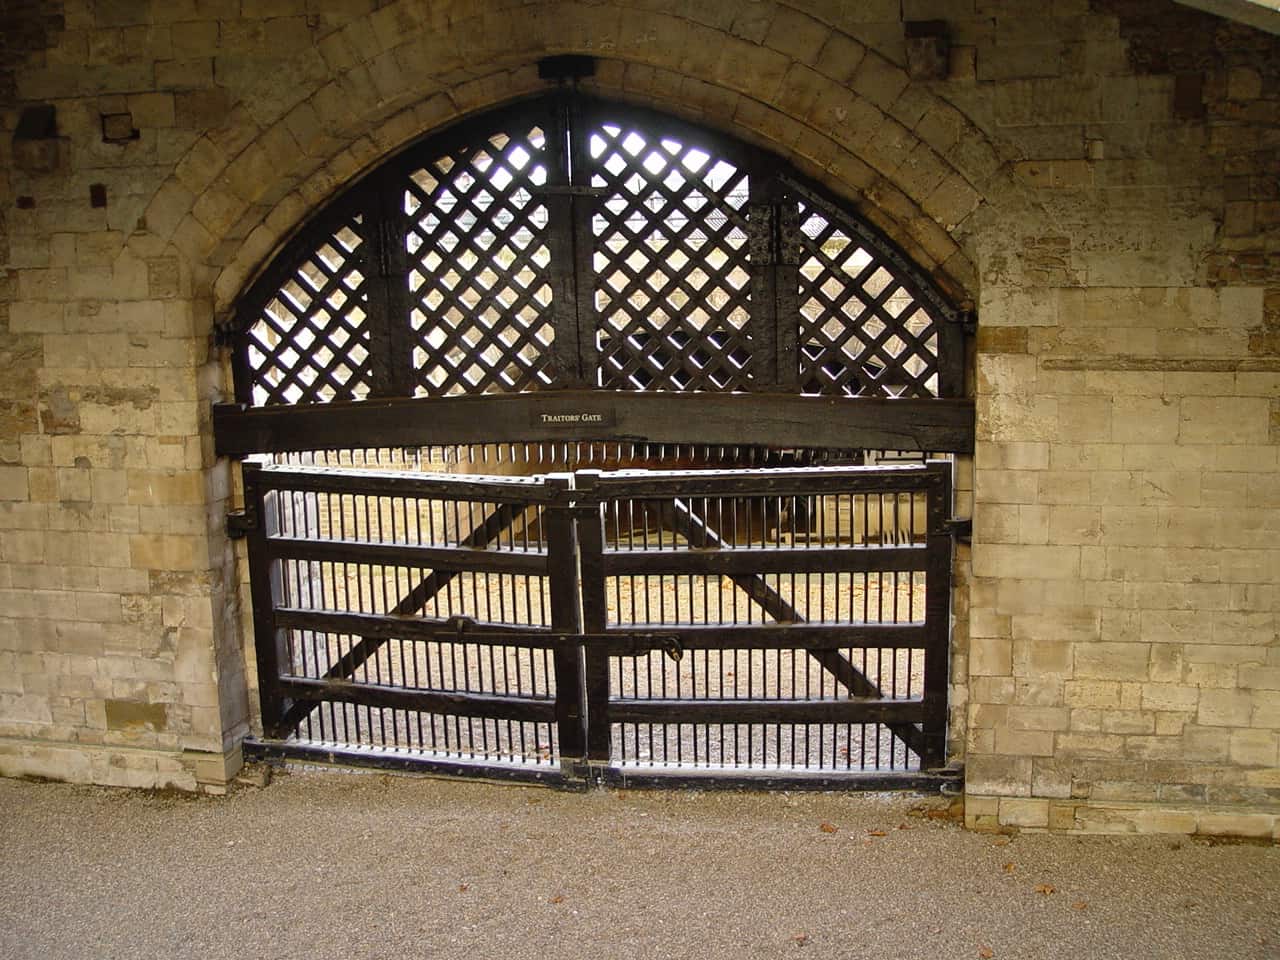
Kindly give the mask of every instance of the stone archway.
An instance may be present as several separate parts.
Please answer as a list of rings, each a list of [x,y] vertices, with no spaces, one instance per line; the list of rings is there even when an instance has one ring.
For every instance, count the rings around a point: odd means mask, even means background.
[[[586,90],[730,126],[745,139],[787,155],[801,172],[850,201],[957,300],[968,300],[977,288],[971,256],[954,240],[1007,172],[992,141],[956,108],[908,79],[904,71],[833,24],[770,3],[753,12],[751,22],[727,23],[711,12],[680,17],[605,6],[585,12],[571,4],[549,4],[530,30],[513,30],[501,8],[442,25],[413,3],[396,3],[346,24],[247,92],[232,108],[225,122],[197,140],[147,206],[145,222],[155,242],[170,245],[190,263],[197,301],[211,318],[224,316],[236,294],[315,208],[348,182],[417,136],[467,113],[543,89],[534,62],[547,53],[606,53]],[[219,646],[217,675],[235,687],[241,670],[230,633]],[[209,509],[219,512],[232,485],[223,465],[208,473]],[[212,373],[201,381],[215,398],[226,390]],[[962,731],[962,714],[955,714],[952,730]],[[228,687],[224,702],[243,699]],[[212,544],[211,556],[231,556]]]

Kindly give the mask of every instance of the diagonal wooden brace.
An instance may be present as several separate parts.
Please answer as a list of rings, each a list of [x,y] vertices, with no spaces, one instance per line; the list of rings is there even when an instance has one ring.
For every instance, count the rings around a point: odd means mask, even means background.
[[[836,649],[810,649],[809,654],[855,697],[882,698],[881,690],[846,657]],[[778,622],[805,623],[805,618],[758,575],[728,574],[729,579]],[[727,543],[692,506],[677,498],[672,498],[673,522],[677,532],[693,547],[727,547]],[[914,723],[886,723],[893,734],[901,739],[911,751],[921,755],[925,745],[923,732]]]
[[[528,507],[520,504],[500,504],[459,543],[461,547],[484,548],[509,529]],[[408,616],[420,610],[458,575],[458,571],[437,571],[430,573],[398,601],[389,613],[393,616]],[[349,678],[387,642],[388,637],[363,637],[323,675],[324,680],[340,680]],[[292,731],[319,705],[320,701],[293,701],[283,714],[280,724],[284,736]]]

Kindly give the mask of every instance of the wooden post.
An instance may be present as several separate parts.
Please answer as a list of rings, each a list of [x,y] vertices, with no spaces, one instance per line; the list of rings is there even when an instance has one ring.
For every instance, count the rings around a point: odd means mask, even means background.
[[[578,557],[573,510],[570,503],[572,474],[552,474],[545,481],[559,496],[544,508],[545,533],[547,542],[552,624],[554,630],[561,633],[581,633]],[[582,649],[559,646],[555,652],[556,699],[555,708],[560,754],[563,764],[569,767],[586,757],[586,719],[583,708]]]
[[[953,543],[947,524],[952,510],[952,464],[946,461],[930,460],[926,467],[937,479],[928,492],[927,548],[929,556],[925,600],[927,637],[925,655],[923,746],[920,752],[921,770],[943,766],[945,762],[949,673],[951,574]]]
[[[269,538],[280,530],[276,497],[268,497],[261,479],[261,469],[258,464],[246,463],[243,467],[244,498],[247,523],[247,544],[260,702],[264,735],[268,738],[284,739],[293,729],[284,721],[291,704],[287,703],[281,691],[281,670],[286,666],[282,631],[276,626],[275,611],[282,597],[282,582],[280,564],[271,554]]]
[[[576,476],[577,495],[576,502],[584,632],[597,635],[605,633],[608,627],[608,620],[603,559],[604,541],[600,502],[593,497],[599,471],[581,471]],[[588,644],[584,645],[587,728],[587,759],[590,764],[607,764],[611,758],[611,733],[609,711],[609,654],[607,648]]]

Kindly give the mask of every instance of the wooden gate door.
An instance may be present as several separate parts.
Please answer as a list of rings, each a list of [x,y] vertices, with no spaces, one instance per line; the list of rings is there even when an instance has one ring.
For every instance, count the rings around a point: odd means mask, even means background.
[[[906,786],[935,782],[944,758],[951,551],[949,462],[926,465],[721,471],[594,471],[525,478],[430,476],[371,470],[245,465],[246,514],[264,737],[250,752],[560,782]]]
[[[911,466],[579,475],[576,484],[585,629],[588,763],[592,777],[633,783],[656,782],[901,785],[944,763],[952,542],[947,526],[951,503],[950,462]],[[635,635],[660,639],[636,648]]]
[[[565,478],[479,478],[346,469],[244,465],[245,514],[264,741],[250,744],[250,752],[520,779],[561,780],[561,758],[583,754],[575,551]]]

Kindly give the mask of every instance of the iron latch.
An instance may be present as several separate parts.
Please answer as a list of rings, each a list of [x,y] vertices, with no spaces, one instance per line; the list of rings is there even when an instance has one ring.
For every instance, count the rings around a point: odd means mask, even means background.
[[[655,650],[661,651],[672,660],[678,662],[684,657],[684,647],[679,635],[672,633],[650,632],[572,632],[553,630],[526,630],[494,629],[469,617],[453,616],[440,623],[432,635],[438,642],[469,643],[521,646],[523,640],[532,646],[575,647],[581,644],[605,651],[614,656],[644,656]]]
[[[259,525],[257,511],[251,507],[246,507],[245,509],[228,513],[226,520],[226,531],[229,538],[234,539],[242,539],[250,533],[259,530]]]
[[[657,638],[660,647],[669,659],[678,662],[682,660],[684,651],[682,645],[678,636],[672,635]]]

